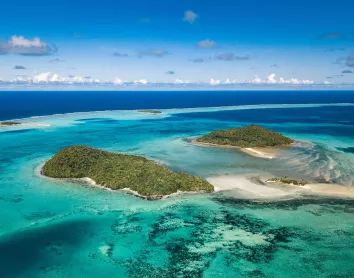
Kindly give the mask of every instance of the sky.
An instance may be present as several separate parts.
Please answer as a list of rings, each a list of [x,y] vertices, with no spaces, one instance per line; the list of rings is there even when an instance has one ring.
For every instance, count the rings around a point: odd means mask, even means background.
[[[62,0],[51,3],[41,0],[34,1],[20,0],[1,2],[0,33],[0,80],[17,84],[29,83],[108,84],[122,85],[127,84],[206,84],[213,86],[244,83],[281,85],[342,84],[354,84],[354,0],[300,0],[294,1],[275,0],[271,1],[259,0],[177,0],[136,0],[124,1],[102,0],[98,1]]]

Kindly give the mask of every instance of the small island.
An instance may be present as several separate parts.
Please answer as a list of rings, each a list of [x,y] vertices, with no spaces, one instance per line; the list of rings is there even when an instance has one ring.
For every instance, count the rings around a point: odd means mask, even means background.
[[[281,134],[266,128],[256,125],[251,125],[241,128],[235,128],[215,131],[203,136],[196,139],[196,143],[203,143],[215,145],[226,146],[230,146],[242,148],[255,148],[272,147],[288,145],[294,142],[291,138],[286,137]]]
[[[142,113],[159,114],[163,113],[162,112],[158,110],[137,110],[137,112]]]
[[[118,190],[128,189],[137,193],[138,196],[148,199],[159,199],[167,195],[179,192],[213,192],[215,188],[211,184],[199,177],[184,173],[174,172],[155,163],[143,157],[118,153],[114,153],[86,146],[77,145],[65,148],[61,150],[48,161],[44,165],[41,172],[44,176],[62,179],[77,179],[88,178],[92,180],[97,184],[109,189]]]
[[[14,126],[21,125],[21,124],[20,122],[10,121],[2,121],[4,122],[0,122],[0,126]]]
[[[271,178],[265,181],[268,182],[273,182],[286,184],[300,186],[304,186],[309,183],[308,182],[302,179],[303,180],[297,180],[291,179],[285,176],[286,177],[278,178]]]

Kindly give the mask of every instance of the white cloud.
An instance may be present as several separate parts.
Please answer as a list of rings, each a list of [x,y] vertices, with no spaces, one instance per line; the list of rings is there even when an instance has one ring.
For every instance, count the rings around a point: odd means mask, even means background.
[[[13,82],[17,83],[15,82],[22,83],[26,83],[31,81],[31,78],[24,76],[19,75],[19,76],[16,77],[14,81],[13,79]]]
[[[215,47],[216,44],[215,41],[207,39],[204,40],[200,41],[199,41],[197,45],[201,48],[211,48]]]
[[[293,78],[287,79],[281,77],[278,79],[276,78],[276,74],[272,73],[266,78],[268,79],[263,80],[256,75],[255,78],[249,83],[258,84],[281,84],[300,85],[308,85],[315,84],[315,81],[311,80],[301,80]]]
[[[115,85],[123,85],[124,83],[124,81],[118,78],[115,78],[113,82]]]
[[[10,54],[27,55],[40,56],[54,54],[57,50],[55,46],[50,46],[46,43],[42,41],[38,36],[32,39],[27,39],[23,36],[19,36],[13,35],[8,42],[4,43],[0,43],[0,54]]]
[[[258,75],[255,75],[255,78],[249,83],[259,84],[263,82],[261,78],[258,77]]]
[[[54,74],[50,72],[43,72],[45,73],[40,73],[33,76],[33,78],[27,78],[28,82],[33,83],[52,83],[73,84],[87,84],[100,83],[100,80],[96,79],[82,77],[80,76],[76,76],[62,77],[57,74]]]
[[[29,47],[27,48],[34,47],[46,47],[47,45],[46,43],[42,42],[41,41],[39,37],[35,37],[33,40],[27,39],[23,36],[19,36],[13,35],[8,43],[14,47]]]
[[[211,78],[209,82],[210,85],[213,86],[219,85],[221,83],[220,80],[218,80]]]
[[[275,80],[275,76],[277,76],[273,73],[269,75],[267,79],[267,82],[273,84],[277,83],[277,80]]]
[[[79,83],[83,83],[87,81],[87,79],[80,76],[75,76],[72,78],[72,82]]]
[[[136,80],[132,83],[140,85],[144,85],[148,84],[148,81],[145,79],[139,79],[141,80]]]
[[[38,74],[33,77],[33,82],[36,83],[45,82],[49,82],[51,78],[52,74],[51,72],[45,72],[47,73],[42,73]]]
[[[242,83],[236,79],[231,79],[227,78],[223,84],[237,84]]]
[[[193,24],[197,19],[199,17],[198,14],[197,14],[190,10],[188,10],[184,12],[184,13],[183,21],[190,22],[188,23]]]
[[[174,83],[175,84],[190,84],[191,82],[187,80],[176,79]]]

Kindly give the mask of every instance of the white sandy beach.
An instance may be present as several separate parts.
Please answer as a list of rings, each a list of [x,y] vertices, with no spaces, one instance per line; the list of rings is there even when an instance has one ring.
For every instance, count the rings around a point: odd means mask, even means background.
[[[250,198],[272,198],[283,197],[289,195],[289,192],[280,189],[254,183],[248,178],[244,175],[232,175],[228,176],[216,176],[207,178],[207,181],[213,185],[216,192],[220,191],[233,190],[242,191],[243,195],[247,195]]]
[[[259,157],[262,158],[271,159],[276,158],[276,153],[275,155],[274,149],[270,148],[265,149],[253,148],[240,148],[240,150],[244,152],[253,156]]]
[[[347,198],[354,198],[354,188],[337,184],[314,183],[303,186],[299,186],[283,184],[278,184],[272,183],[265,185],[258,184],[251,181],[248,175],[231,175],[229,176],[216,176],[207,178],[207,181],[214,185],[215,191],[220,191],[235,190],[241,192],[243,196],[246,196],[250,198],[279,198],[293,195],[306,194]]]
[[[316,184],[311,184],[307,185],[312,189],[309,190],[315,194],[329,196],[337,197],[350,198],[354,198],[354,188],[350,186],[346,186],[337,184],[332,184],[318,183]]]

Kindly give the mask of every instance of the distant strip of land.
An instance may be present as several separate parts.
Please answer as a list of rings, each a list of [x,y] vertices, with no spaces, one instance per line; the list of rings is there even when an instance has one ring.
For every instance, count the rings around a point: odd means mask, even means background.
[[[4,122],[0,122],[0,126],[15,126],[23,124],[21,122],[9,121],[2,121]]]
[[[157,114],[161,114],[162,112],[158,110],[138,110],[136,111],[142,113]]]

